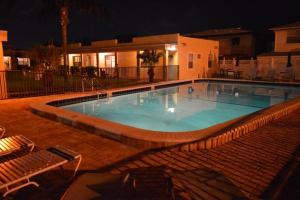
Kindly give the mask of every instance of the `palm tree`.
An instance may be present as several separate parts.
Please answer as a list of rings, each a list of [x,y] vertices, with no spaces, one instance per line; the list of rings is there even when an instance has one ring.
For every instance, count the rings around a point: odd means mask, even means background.
[[[51,14],[59,14],[61,30],[62,48],[63,60],[64,66],[67,66],[67,61],[68,33],[69,17],[69,13],[74,11],[75,12],[92,14],[98,17],[98,18],[103,17],[108,15],[106,10],[99,0],[33,0],[29,2],[33,5],[32,6],[31,10],[27,12],[23,11],[23,12],[30,16],[33,12],[38,13],[43,16],[48,16],[48,13],[51,12]],[[13,8],[17,6],[21,2],[18,0],[1,0],[0,5]]]
[[[103,16],[106,14],[106,10],[104,9],[103,5],[98,2],[100,1],[92,0],[51,0],[51,2],[54,2],[56,6],[59,10],[60,16],[60,20],[62,39],[62,50],[63,54],[64,66],[68,65],[67,64],[67,46],[68,42],[67,41],[69,18],[69,12],[71,9],[76,11],[83,12],[91,14],[94,14],[98,16]]]
[[[148,66],[148,70],[149,82],[153,82],[154,80],[154,70],[155,64],[159,62],[159,58],[163,56],[163,53],[157,52],[157,51],[152,49],[152,50],[147,49],[142,52],[143,53],[138,54],[138,58],[142,59],[142,64],[144,64],[147,68]]]

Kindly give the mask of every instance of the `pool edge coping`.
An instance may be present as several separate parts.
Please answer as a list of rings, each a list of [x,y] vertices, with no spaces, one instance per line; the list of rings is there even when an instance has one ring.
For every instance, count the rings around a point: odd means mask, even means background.
[[[49,104],[56,101],[68,101],[79,98],[95,97],[95,94],[84,94],[79,97],[68,97],[49,100],[45,100],[39,103],[31,104],[30,107],[31,111],[36,114],[61,123],[85,130],[89,132],[122,142],[131,145],[139,147],[166,147],[171,146],[175,147],[179,144],[181,144],[180,149],[184,150],[205,149],[209,149],[228,142],[252,131],[278,118],[291,112],[300,108],[300,98],[296,98],[289,101],[272,106],[243,117],[239,117],[229,121],[204,129],[194,131],[178,132],[165,132],[146,130],[128,126],[102,119],[85,115],[77,112],[64,110]],[[276,83],[256,81],[254,82],[247,80],[247,81],[220,79],[195,79],[193,80],[188,80],[174,81],[121,88],[114,89],[106,91],[106,95],[109,96],[116,92],[125,92],[147,88],[151,88],[151,90],[183,84],[205,81],[228,81],[232,82],[269,84],[276,85]],[[248,120],[249,116],[253,116]],[[269,113],[271,109],[273,112]]]

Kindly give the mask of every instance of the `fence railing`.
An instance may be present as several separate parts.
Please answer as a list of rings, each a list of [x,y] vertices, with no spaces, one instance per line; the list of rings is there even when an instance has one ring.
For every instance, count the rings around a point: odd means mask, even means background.
[[[119,67],[115,68],[92,68],[94,69],[81,68],[78,70],[56,70],[34,71],[0,71],[0,99],[47,95],[64,93],[69,92],[83,92],[117,87],[126,86],[148,82],[148,68],[142,67]],[[159,81],[178,80],[178,66],[156,66],[154,69],[154,81]]]

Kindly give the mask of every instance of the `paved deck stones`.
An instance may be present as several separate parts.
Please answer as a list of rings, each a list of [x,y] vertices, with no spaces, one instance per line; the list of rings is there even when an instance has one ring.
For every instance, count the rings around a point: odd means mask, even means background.
[[[164,166],[172,171],[170,175],[174,177],[175,181],[175,187],[179,192],[179,196],[181,190],[189,191],[190,198],[199,199],[227,199],[238,198],[261,199],[263,194],[270,186],[278,174],[293,156],[293,154],[300,145],[300,111],[299,110],[285,118],[283,118],[255,131],[251,134],[240,138],[224,145],[208,150],[191,151],[191,152],[174,150],[162,151],[143,156],[133,161],[122,164],[112,169],[113,173],[117,171],[122,172],[134,168],[133,163],[136,164],[135,168],[142,167]]]
[[[185,199],[193,198],[200,199],[221,199],[242,198],[259,199],[264,192],[270,185],[276,176],[291,158],[294,151],[300,146],[300,110],[286,117],[274,122],[250,134],[213,149],[188,152],[174,150],[162,151],[135,157],[129,161],[118,163],[109,168],[109,171],[116,173],[125,171],[129,169],[144,167],[163,166],[170,170],[170,174],[174,177],[174,182],[177,193]],[[80,167],[81,171],[103,171],[103,167],[114,163],[122,159],[128,158],[144,150],[127,146],[121,143],[82,131],[32,114],[29,110],[29,104],[54,97],[40,97],[36,98],[21,99],[0,101],[0,123],[7,128],[6,136],[22,134],[35,142],[39,147],[43,148],[58,144],[77,150],[83,154],[83,163]],[[65,189],[67,184],[66,180],[67,173],[62,176],[58,171],[54,171],[35,178],[41,184],[41,188],[29,187],[21,190],[10,199],[58,199]]]
[[[75,150],[83,154],[83,160],[80,168],[80,172],[97,169],[120,160],[131,156],[143,150],[128,146],[118,142],[95,135],[86,132],[69,126],[40,117],[32,113],[29,109],[29,105],[40,101],[41,100],[56,98],[59,96],[53,96],[21,99],[5,100],[0,101],[0,124],[6,128],[5,136],[18,135],[22,134],[32,140],[38,147],[45,148],[58,144]],[[57,176],[57,173],[51,173],[52,177],[46,176],[36,177],[41,184],[41,188],[27,187],[30,189],[24,189],[19,192],[16,197],[24,199],[55,199],[62,194],[62,190],[58,188],[66,183],[65,178]],[[58,186],[53,187],[53,183]],[[25,191],[29,194],[24,195]],[[54,191],[58,189],[58,192]]]

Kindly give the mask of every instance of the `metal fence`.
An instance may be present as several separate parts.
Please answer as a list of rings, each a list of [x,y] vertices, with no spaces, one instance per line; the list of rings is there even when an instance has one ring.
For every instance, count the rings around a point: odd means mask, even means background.
[[[59,94],[69,92],[81,92],[112,88],[139,84],[148,82],[148,68],[140,67],[118,67],[116,68],[81,68],[74,70],[57,70],[35,71],[0,71],[0,99],[47,95],[54,94]],[[173,80],[178,80],[178,66],[158,66],[154,68],[154,82]]]

